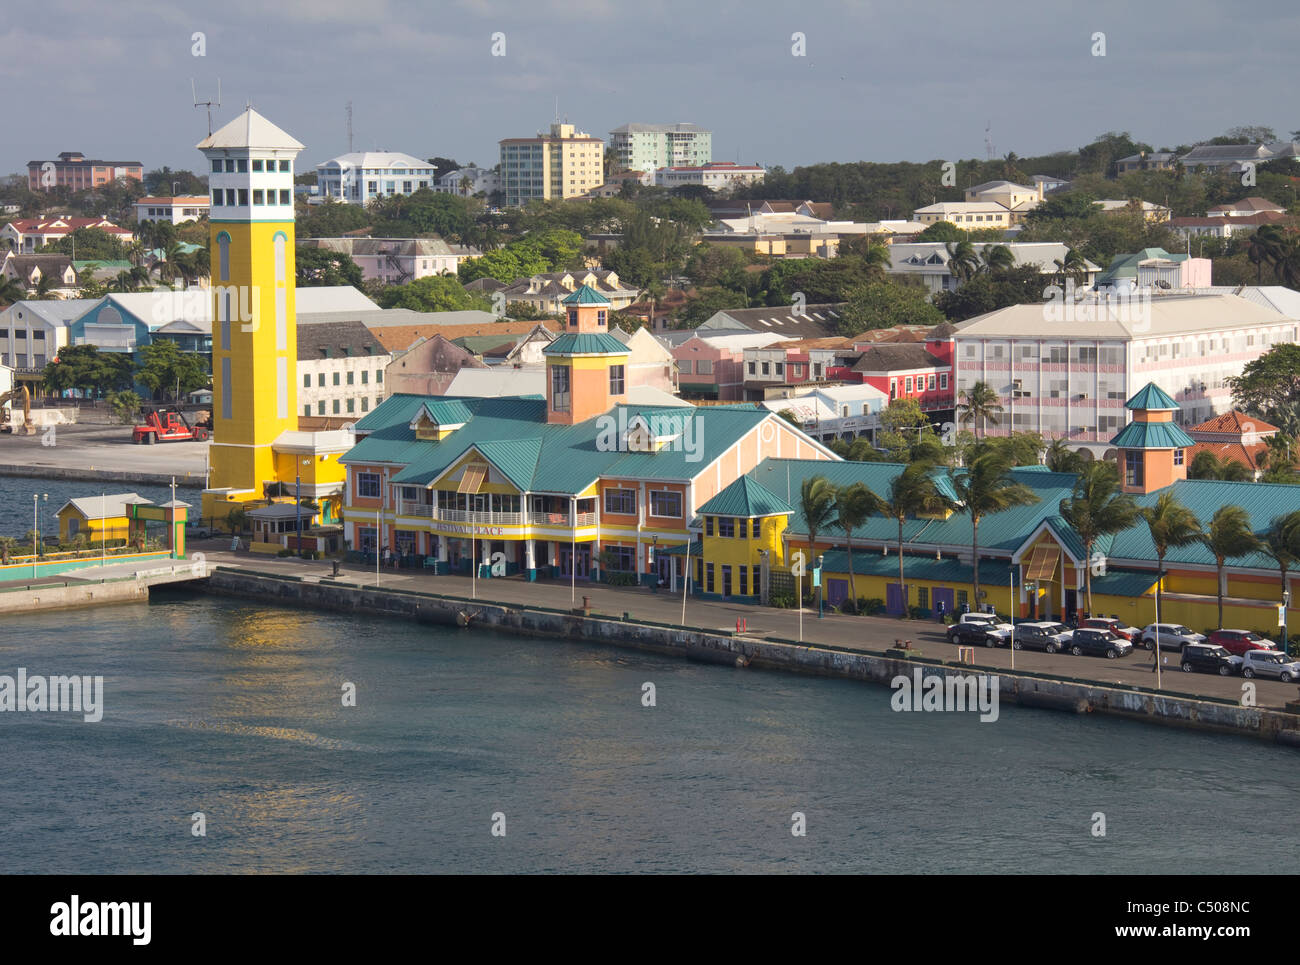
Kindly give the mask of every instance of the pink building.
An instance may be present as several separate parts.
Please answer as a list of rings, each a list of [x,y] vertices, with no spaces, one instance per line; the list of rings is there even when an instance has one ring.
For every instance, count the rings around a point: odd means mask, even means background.
[[[682,396],[712,398],[721,401],[742,401],[744,397],[745,367],[745,350],[768,345],[786,340],[783,336],[760,333],[728,331],[710,337],[694,334],[670,350],[677,364],[679,390]]]

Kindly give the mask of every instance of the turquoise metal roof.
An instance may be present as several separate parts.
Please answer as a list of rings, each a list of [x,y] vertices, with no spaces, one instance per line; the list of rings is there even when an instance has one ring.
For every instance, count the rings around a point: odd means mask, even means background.
[[[543,349],[543,355],[598,354],[609,354],[628,355],[630,350],[626,345],[607,333],[598,332],[596,333],[567,333],[559,336]]]
[[[1072,555],[1074,559],[1086,562],[1086,549],[1082,540],[1078,534],[1068,523],[1064,518],[1058,515],[1051,515],[1045,521],[1053,535]]]
[[[562,304],[568,305],[577,304],[610,305],[608,299],[585,284],[578,288],[571,294],[562,299]]]
[[[1166,449],[1189,448],[1195,445],[1195,441],[1182,429],[1172,423],[1164,423],[1132,422],[1111,439],[1111,445],[1128,449]]]
[[[432,421],[438,426],[460,425],[472,419],[472,411],[462,402],[455,399],[446,399],[426,402],[423,407]]]
[[[1126,402],[1126,408],[1132,410],[1176,410],[1180,407],[1170,396],[1153,383],[1147,383],[1139,392]]]
[[[1092,575],[1091,584],[1094,594],[1128,597],[1139,597],[1148,593],[1157,582],[1155,573],[1131,570],[1109,570],[1103,575]]]
[[[747,476],[742,476],[700,507],[698,513],[703,514],[752,518],[764,516],[791,514],[793,510],[791,506],[756,481]]]
[[[392,481],[424,487],[444,473],[474,446],[522,491],[571,494],[584,490],[600,477],[690,481],[771,414],[763,410],[723,410],[646,406],[617,406],[606,415],[624,426],[639,414],[653,425],[672,423],[682,431],[656,452],[629,452],[607,445],[607,425],[600,416],[572,426],[546,423],[546,403],[541,399],[517,397],[461,398],[393,395],[358,423],[357,430],[367,432],[341,460],[344,464],[385,463],[404,466]],[[471,417],[442,440],[417,440],[409,424],[427,404],[453,401],[465,407]]]
[[[932,555],[904,555],[904,573],[907,580],[927,580],[958,585],[970,585],[973,579],[973,567],[951,557],[936,560]],[[898,558],[892,547],[888,554],[855,550],[851,557],[855,576],[868,576],[893,577],[896,583],[898,572]],[[1011,587],[1010,564],[982,559],[980,570],[980,585]],[[848,573],[848,553],[839,549],[823,553],[823,573]]]
[[[685,554],[687,549],[688,544],[684,543],[680,543],[669,547],[657,547],[656,552],[661,555],[671,555],[680,556]],[[699,539],[689,543],[689,551],[691,556],[700,556],[702,553],[702,543]]]

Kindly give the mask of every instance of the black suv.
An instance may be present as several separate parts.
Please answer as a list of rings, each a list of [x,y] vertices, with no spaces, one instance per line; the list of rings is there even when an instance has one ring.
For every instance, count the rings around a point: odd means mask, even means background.
[[[1103,656],[1109,658],[1115,658],[1129,654],[1133,649],[1133,645],[1111,631],[1102,629],[1082,628],[1074,631],[1069,646],[1070,652],[1075,655]]]
[[[990,647],[997,646],[999,641],[988,633],[989,624],[977,622],[955,623],[947,629],[947,638],[950,643],[958,644],[979,645]]]
[[[1189,643],[1183,646],[1181,668],[1186,672],[1198,671],[1229,676],[1239,671],[1242,664],[1242,658],[1231,654],[1221,646],[1199,643]]]

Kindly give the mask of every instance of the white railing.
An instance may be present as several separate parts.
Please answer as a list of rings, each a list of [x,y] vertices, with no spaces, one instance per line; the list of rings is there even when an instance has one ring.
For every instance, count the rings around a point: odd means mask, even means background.
[[[434,507],[430,504],[415,502],[403,501],[400,502],[399,516],[432,518]]]
[[[436,518],[442,521],[488,525],[523,525],[525,521],[525,514],[518,512],[488,512],[439,509]]]

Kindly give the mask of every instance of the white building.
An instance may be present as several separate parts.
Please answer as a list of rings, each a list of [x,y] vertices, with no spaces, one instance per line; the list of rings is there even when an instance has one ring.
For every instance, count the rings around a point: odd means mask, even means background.
[[[385,399],[384,371],[392,358],[377,338],[360,321],[350,320],[299,325],[297,337],[297,375],[299,380],[298,401],[303,417],[343,417],[358,419]]]
[[[73,322],[99,303],[102,299],[21,300],[0,311],[0,364],[11,366],[20,374],[40,372],[57,354],[59,349],[69,344],[69,331]]]
[[[197,220],[210,212],[210,198],[206,196],[178,196],[176,197],[144,197],[134,203],[135,213],[137,223],[149,221],[168,221],[174,225]]]
[[[960,284],[947,265],[950,259],[946,244],[941,242],[896,242],[889,246],[890,264],[886,269],[886,273],[919,278],[932,293],[955,290]],[[1058,271],[1056,261],[1064,262],[1069,250],[1067,245],[1056,243],[1018,242],[974,242],[973,247],[982,264],[985,247],[1005,247],[1010,251],[1016,267],[1031,264],[1037,266],[1043,275],[1050,276]],[[1101,268],[1085,259],[1085,276],[1075,283],[1081,288],[1092,287]]]
[[[1276,344],[1295,342],[1300,338],[1300,305],[1280,312],[1277,300],[1259,296],[1268,290],[1257,289],[1249,296],[1233,294],[1157,294],[1146,299],[1090,296],[1075,305],[1031,304],[1012,306],[958,324],[955,337],[957,385],[959,393],[982,381],[994,388],[1004,411],[999,424],[986,427],[991,435],[1006,435],[1010,430],[1039,432],[1047,439],[1062,437],[1105,451],[1105,444],[1126,422],[1125,400],[1151,381],[1179,402],[1178,423],[1193,426],[1233,407],[1227,380]]]
[[[467,258],[482,255],[476,249],[450,245],[438,238],[404,239],[344,238],[304,239],[299,243],[301,247],[317,248],[348,255],[361,269],[364,280],[376,280],[391,284],[401,284],[432,275],[455,274],[460,263]]]
[[[425,188],[434,188],[434,168],[430,162],[399,152],[370,151],[345,154],[317,165],[317,183],[320,196],[362,205],[377,197],[389,197],[397,194],[408,195]]]
[[[720,191],[731,187],[748,185],[761,180],[767,172],[763,167],[756,165],[743,165],[732,162],[712,162],[701,165],[661,167],[654,169],[654,185],[671,188],[689,185],[697,185]]]
[[[465,196],[473,196],[481,193],[489,195],[501,189],[500,179],[495,170],[477,167],[465,167],[445,174],[436,180],[433,187],[434,191]]]
[[[818,441],[827,442],[838,439],[849,440],[862,437],[874,440],[880,428],[880,412],[888,405],[889,399],[882,391],[866,383],[814,388],[792,398],[768,400],[760,403],[762,407],[777,413],[788,410],[798,418],[804,431]]]

